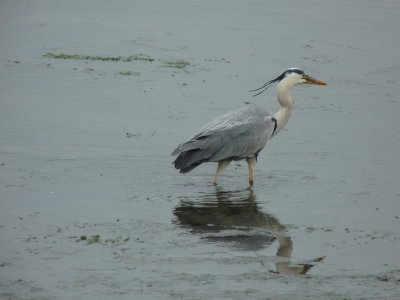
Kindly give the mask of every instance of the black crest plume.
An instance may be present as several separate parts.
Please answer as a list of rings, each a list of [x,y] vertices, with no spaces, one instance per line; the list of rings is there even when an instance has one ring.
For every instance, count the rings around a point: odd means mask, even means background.
[[[279,82],[285,78],[288,74],[292,73],[296,73],[301,75],[305,73],[301,70],[296,68],[291,68],[289,69],[288,69],[275,79],[271,80],[266,83],[261,87],[253,90],[248,91],[251,92],[257,92],[253,97],[257,96],[264,92],[266,90],[274,83]]]

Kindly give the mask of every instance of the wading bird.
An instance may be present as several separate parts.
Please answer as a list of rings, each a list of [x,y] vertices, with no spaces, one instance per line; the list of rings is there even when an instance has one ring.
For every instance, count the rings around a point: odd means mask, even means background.
[[[249,107],[229,112],[219,116],[209,123],[204,126],[193,138],[186,142],[179,145],[172,153],[172,155],[178,155],[174,162],[175,168],[180,170],[180,173],[186,173],[203,163],[208,162],[218,162],[216,173],[211,182],[216,183],[217,179],[232,160],[239,160],[246,159],[249,171],[249,183],[253,186],[254,178],[254,169],[259,152],[264,148],[268,140],[275,136],[284,127],[291,115],[294,102],[291,94],[291,90],[293,86],[301,84],[307,84],[326,85],[327,83],[313,78],[307,75],[303,71],[296,68],[290,68],[285,71],[278,77],[265,83],[263,86],[249,92],[257,92],[254,96],[261,94],[272,84],[277,83],[277,99],[280,105],[279,111],[275,114],[271,114],[260,108],[256,107]]]

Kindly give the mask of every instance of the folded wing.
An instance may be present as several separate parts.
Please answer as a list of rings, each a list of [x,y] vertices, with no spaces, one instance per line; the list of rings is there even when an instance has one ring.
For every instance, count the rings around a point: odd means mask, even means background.
[[[180,173],[185,173],[205,162],[217,162],[227,160],[238,160],[257,155],[265,146],[266,143],[273,134],[276,124],[271,114],[257,107],[249,107],[224,114],[218,117],[203,127],[198,134],[188,141],[180,145],[173,151],[172,155],[179,155],[174,162],[175,168],[180,169]]]

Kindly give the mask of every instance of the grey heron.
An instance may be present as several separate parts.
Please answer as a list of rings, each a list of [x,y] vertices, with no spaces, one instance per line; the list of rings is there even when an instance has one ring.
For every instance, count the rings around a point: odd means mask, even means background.
[[[255,96],[262,93],[272,84],[277,83],[277,99],[280,105],[279,111],[275,114],[271,114],[261,108],[253,106],[232,111],[219,116],[209,123],[204,126],[193,138],[186,142],[179,145],[172,153],[172,155],[178,155],[173,163],[176,169],[180,169],[180,173],[186,173],[203,163],[208,162],[218,162],[218,166],[212,181],[215,185],[218,178],[231,161],[246,159],[249,171],[249,183],[253,186],[254,178],[254,169],[259,152],[265,147],[267,141],[279,133],[288,121],[293,110],[293,99],[291,94],[291,90],[293,86],[301,84],[307,84],[326,85],[327,83],[316,79],[309,76],[299,69],[295,68],[289,68],[276,78],[267,82],[261,87],[249,92],[256,92]]]

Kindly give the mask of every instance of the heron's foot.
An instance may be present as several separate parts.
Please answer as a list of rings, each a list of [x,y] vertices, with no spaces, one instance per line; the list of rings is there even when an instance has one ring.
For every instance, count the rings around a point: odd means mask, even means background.
[[[253,180],[249,180],[249,184],[251,188],[252,186],[253,188],[254,182]]]

